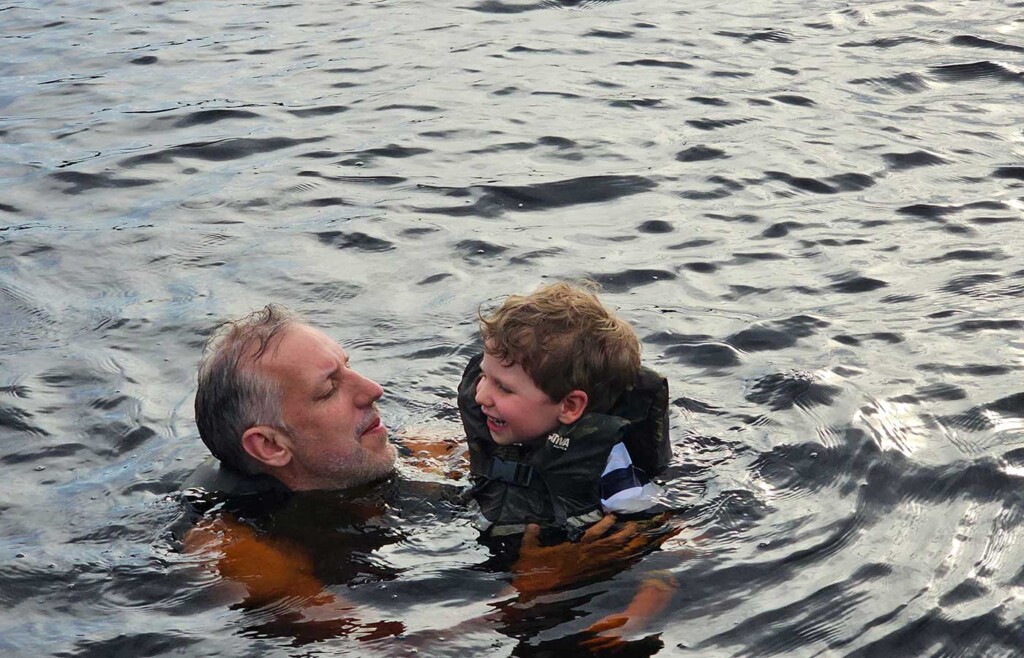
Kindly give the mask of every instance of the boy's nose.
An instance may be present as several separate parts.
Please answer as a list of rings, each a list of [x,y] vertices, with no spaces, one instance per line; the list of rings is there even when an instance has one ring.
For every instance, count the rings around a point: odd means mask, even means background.
[[[476,387],[475,402],[483,407],[489,406],[490,398],[487,389],[487,378],[481,377],[478,381]]]

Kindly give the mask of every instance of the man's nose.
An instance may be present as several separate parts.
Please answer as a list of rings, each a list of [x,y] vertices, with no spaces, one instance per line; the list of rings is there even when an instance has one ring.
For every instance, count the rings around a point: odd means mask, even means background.
[[[358,406],[368,406],[372,404],[382,397],[384,388],[375,381],[357,373],[356,376],[358,379],[357,383],[356,402]]]

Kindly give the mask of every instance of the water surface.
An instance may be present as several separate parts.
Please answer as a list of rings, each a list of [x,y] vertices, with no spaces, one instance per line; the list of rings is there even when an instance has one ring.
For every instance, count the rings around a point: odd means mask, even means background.
[[[254,618],[175,548],[170,529],[182,514],[177,487],[204,455],[190,411],[200,345],[216,323],[272,301],[287,303],[346,344],[358,369],[386,385],[382,410],[392,427],[457,428],[453,389],[473,343],[477,307],[555,279],[592,277],[643,338],[645,360],[671,379],[675,457],[667,501],[685,511],[680,537],[616,575],[545,598],[521,624],[448,639],[452,655],[567,655],[578,651],[586,625],[621,607],[646,572],[667,568],[683,583],[670,611],[624,650],[637,655],[754,656],[1013,656],[1022,642],[1024,407],[1021,105],[1024,100],[1022,4],[957,1],[678,3],[655,0],[286,3],[156,1],[121,3],[14,0],[0,7],[0,432],[0,647],[6,655],[394,655],[394,644],[328,637],[296,648],[288,633],[252,632]],[[372,557],[396,572],[398,599],[372,579],[345,592],[415,631],[442,628],[491,609],[502,575],[477,568],[486,558],[465,518],[449,510],[385,517],[405,534]]]

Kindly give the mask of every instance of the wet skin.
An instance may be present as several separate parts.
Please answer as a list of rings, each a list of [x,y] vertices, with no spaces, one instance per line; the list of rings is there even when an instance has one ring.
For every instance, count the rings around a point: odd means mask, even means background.
[[[533,380],[520,364],[503,361],[485,351],[481,364],[481,376],[477,384],[475,400],[487,418],[487,426],[493,440],[500,445],[518,444],[544,437],[562,424],[570,424],[579,418],[586,407],[586,394],[581,391],[574,391],[559,401],[552,400]]]
[[[388,441],[388,431],[380,419],[376,404],[383,394],[382,386],[354,370],[344,349],[326,334],[306,325],[294,324],[287,327],[254,366],[266,377],[276,382],[281,392],[281,411],[285,427],[258,426],[247,431],[243,437],[243,446],[259,461],[267,465],[267,471],[292,490],[347,488],[380,479],[393,470],[396,457],[395,448]]]

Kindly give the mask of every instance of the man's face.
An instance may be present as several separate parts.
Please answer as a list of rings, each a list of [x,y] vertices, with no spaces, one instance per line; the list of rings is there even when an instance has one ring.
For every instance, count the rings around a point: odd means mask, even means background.
[[[487,426],[494,441],[500,445],[521,443],[544,437],[559,426],[561,405],[552,399],[536,385],[520,364],[503,362],[485,351],[481,364],[482,374],[477,384],[475,399],[487,417]]]
[[[292,455],[289,466],[292,489],[336,489],[354,486],[382,478],[393,470],[396,457],[395,448],[387,441],[387,430],[381,422],[375,403],[383,394],[382,386],[350,369],[347,354],[338,343],[318,330],[299,324],[291,324],[285,328],[257,366],[265,376],[276,380],[280,388],[282,418],[289,431],[284,436]]]

